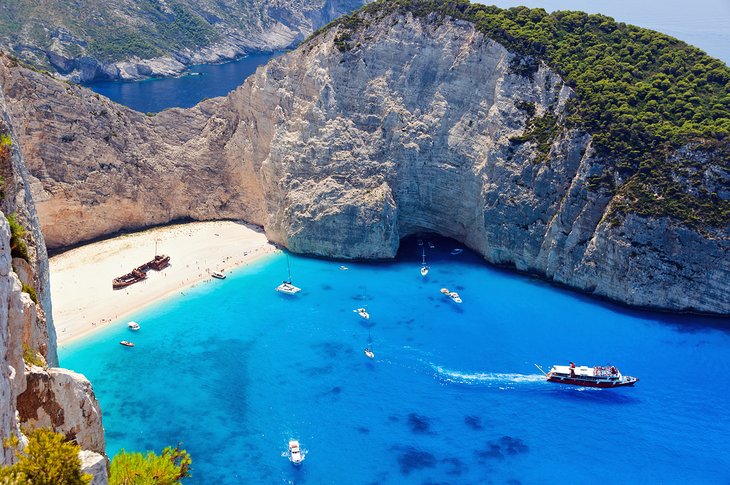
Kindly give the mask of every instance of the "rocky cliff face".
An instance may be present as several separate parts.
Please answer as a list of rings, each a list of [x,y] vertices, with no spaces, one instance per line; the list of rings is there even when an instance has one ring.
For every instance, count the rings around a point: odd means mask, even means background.
[[[109,79],[139,79],[154,76],[171,76],[180,74],[188,65],[220,62],[237,58],[253,51],[272,51],[292,46],[329,21],[362,5],[364,0],[248,0],[244,1],[170,0],[163,2],[139,2],[132,0],[87,0],[72,3],[56,0],[41,2],[19,0],[3,7],[4,21],[0,21],[0,44],[21,59],[57,72],[63,77],[78,82]]]
[[[18,437],[22,446],[24,439],[21,428],[48,427],[73,439],[83,448],[91,450],[85,457],[89,470],[98,472],[95,483],[106,483],[106,458],[104,454],[104,438],[99,407],[89,383],[83,376],[53,366],[58,366],[54,326],[51,319],[50,290],[46,249],[28,184],[28,175],[17,138],[10,123],[4,96],[0,92],[0,168],[2,191],[2,210],[0,214],[0,438]],[[15,450],[4,446],[0,465],[12,464]],[[27,249],[20,251],[21,243],[10,240],[13,233]],[[10,215],[16,228],[13,232],[6,214]]]
[[[455,238],[482,254],[487,261],[515,267],[585,291],[634,305],[730,314],[730,239],[727,226],[698,229],[675,219],[630,214],[621,217],[613,208],[622,202],[620,195],[592,183],[614,162],[594,153],[591,135],[568,127],[566,106],[576,96],[557,74],[541,63],[533,73],[519,69],[521,58],[480,33],[469,22],[391,14],[352,31],[342,24],[266,65],[228,97],[206,101],[189,110],[169,110],[150,118],[114,105],[85,91],[15,67],[7,60],[0,68],[0,79],[33,176],[32,187],[49,247],[62,246],[119,230],[184,218],[207,219],[237,217],[264,225],[269,238],[299,252],[339,258],[392,258],[402,237],[427,230]],[[704,163],[707,189],[728,185],[728,175],[711,157]],[[556,120],[546,144],[527,136],[540,120]],[[695,156],[690,148],[672,156]]]

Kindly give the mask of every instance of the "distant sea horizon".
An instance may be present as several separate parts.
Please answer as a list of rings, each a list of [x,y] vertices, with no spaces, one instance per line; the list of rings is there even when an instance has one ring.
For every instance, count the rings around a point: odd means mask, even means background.
[[[645,0],[641,2],[630,0],[598,0],[591,2],[580,0],[496,0],[477,2],[507,8],[523,5],[534,8],[543,8],[549,11],[564,10],[579,10],[611,16],[616,20],[665,33],[697,47],[730,65],[730,0],[696,0],[689,9],[686,3],[679,0]],[[239,86],[259,67],[282,52],[269,53],[252,53],[245,57],[227,63],[191,66],[181,77],[153,79],[141,81],[121,81],[99,82],[85,84],[92,90],[118,103],[141,112],[158,112],[172,107],[189,108],[208,98],[224,96]]]
[[[504,9],[523,5],[532,8],[543,8],[549,12],[561,10],[580,10],[590,13],[607,15],[618,21],[661,32],[698,47],[711,56],[717,58],[730,65],[730,0],[697,0],[690,3],[683,0],[554,0],[487,0],[475,2],[487,5],[494,5]]]

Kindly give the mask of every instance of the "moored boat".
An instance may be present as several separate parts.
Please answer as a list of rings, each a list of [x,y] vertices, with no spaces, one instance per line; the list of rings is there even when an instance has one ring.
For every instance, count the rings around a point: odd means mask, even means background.
[[[448,296],[456,303],[462,303],[462,300],[457,292],[450,292]]]
[[[458,255],[462,253],[463,251],[463,249],[461,248],[456,248],[452,250],[450,254],[453,255]]]
[[[134,343],[133,343],[129,341],[123,340],[124,341],[120,341],[120,344],[124,346],[130,347],[134,347]]]
[[[451,292],[450,291],[448,288],[441,288],[440,291],[443,294],[447,296],[449,296]]]
[[[592,367],[584,366],[577,366],[572,362],[568,365],[554,365],[546,375],[546,381],[564,384],[588,387],[606,388],[610,388],[626,386],[633,386],[639,379],[635,377],[622,375],[620,371],[614,366],[596,366]]]
[[[304,458],[303,457],[298,440],[293,439],[289,441],[288,450],[289,448],[289,458],[291,462],[295,465],[301,464]]]
[[[294,295],[302,290],[298,287],[292,284],[290,267],[288,254],[286,255],[287,261],[288,279],[283,281],[282,284],[278,285],[275,289],[279,292],[289,295]]]
[[[128,328],[135,331],[140,329],[140,325],[137,322],[131,321],[129,322],[128,323]]]
[[[214,278],[221,279],[225,279],[226,277],[226,275],[222,273],[224,272],[219,272],[215,271],[217,272],[212,272],[211,275]]]
[[[370,316],[368,312],[367,312],[365,308],[359,308],[355,310],[352,310],[355,312],[361,317],[367,320],[371,317]]]
[[[276,287],[276,291],[289,295],[293,295],[301,291],[301,288],[297,287],[290,282],[292,281],[283,281],[283,283]]]

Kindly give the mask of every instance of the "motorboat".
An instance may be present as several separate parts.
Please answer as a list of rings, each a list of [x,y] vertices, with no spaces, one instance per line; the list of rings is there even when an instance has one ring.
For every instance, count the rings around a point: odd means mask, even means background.
[[[429,241],[428,242],[428,246],[430,249],[434,249],[435,248],[435,244],[433,242]]]
[[[211,275],[214,278],[221,279],[221,280],[226,278],[226,275],[221,272],[212,272]]]
[[[129,341],[124,340],[119,343],[122,345],[128,347],[134,347],[134,343],[133,343]]]
[[[422,248],[422,266],[420,270],[420,272],[423,277],[427,276],[430,268],[429,267],[426,263],[425,256],[425,248]]]
[[[343,271],[345,271],[349,269],[347,266],[342,265],[339,269]]]
[[[461,248],[455,248],[449,253],[452,255],[458,255],[462,253],[463,251],[463,249]]]
[[[462,303],[462,300],[457,292],[450,292],[448,296],[449,296],[449,298],[456,303]]]
[[[137,322],[131,321],[128,324],[128,328],[135,331],[140,329],[140,325]]]
[[[289,295],[293,295],[301,291],[301,288],[297,287],[290,282],[292,281],[283,281],[280,285],[276,287],[276,291]]]
[[[427,276],[430,268],[429,267],[424,265],[424,266],[421,267],[420,272],[423,277]]]
[[[370,359],[374,359],[375,355],[371,348],[370,347],[366,347],[363,352],[364,352],[364,355]]]
[[[451,293],[449,289],[447,288],[441,288],[440,291],[443,294],[447,296],[450,296]]]
[[[289,454],[289,458],[292,464],[296,465],[300,465],[304,458],[300,448],[300,444],[299,444],[298,440],[291,439],[288,444]]]
[[[577,366],[572,362],[567,365],[553,365],[549,372],[545,374],[547,381],[557,383],[587,387],[610,388],[628,386],[633,386],[639,379],[635,377],[622,375],[620,371],[616,367],[611,365],[601,366]],[[543,372],[541,368],[536,366]]]
[[[368,312],[367,312],[365,308],[359,308],[355,310],[352,311],[358,314],[361,317],[367,320],[371,317],[370,316]]]

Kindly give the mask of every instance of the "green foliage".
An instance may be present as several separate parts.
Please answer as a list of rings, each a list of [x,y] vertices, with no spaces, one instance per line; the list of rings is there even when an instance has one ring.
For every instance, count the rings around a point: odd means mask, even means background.
[[[24,344],[22,345],[23,353],[23,358],[25,362],[31,365],[42,367],[46,367],[47,364],[45,360],[39,353],[32,349],[28,345]]]
[[[5,217],[10,225],[11,236],[10,240],[11,252],[11,256],[21,258],[29,262],[29,258],[28,249],[24,239],[26,233],[25,228],[16,220],[17,214],[12,214]]]
[[[512,72],[529,77],[537,68],[538,60],[544,61],[575,90],[578,100],[572,107],[569,119],[573,125],[592,134],[597,154],[615,162],[611,169],[626,183],[617,190],[625,199],[624,210],[637,212],[648,211],[654,215],[669,215],[694,225],[727,225],[730,202],[707,194],[688,192],[662,170],[667,154],[689,143],[703,145],[709,140],[727,144],[730,139],[730,68],[696,48],[661,33],[617,22],[609,17],[562,10],[549,14],[545,10],[520,7],[507,9],[471,3],[467,0],[377,0],[352,15],[338,19],[315,34],[334,28],[352,38],[354,29],[397,11],[423,17],[434,14],[472,22],[480,32],[500,43],[516,54],[510,65]],[[543,126],[533,125],[531,135],[537,140],[550,131],[551,120],[545,118]],[[719,160],[721,170],[730,170],[730,159]],[[588,186],[598,188],[602,183]]]
[[[12,141],[10,135],[10,134],[5,133],[7,134],[0,134],[0,146],[4,147],[8,147],[12,146]]]
[[[39,303],[35,289],[31,286],[27,284],[23,283],[22,286],[22,291],[29,294],[30,297],[33,302],[37,304]]]
[[[522,143],[530,141],[537,144],[538,157],[533,161],[536,163],[545,162],[549,157],[549,153],[554,140],[558,137],[562,129],[556,117],[550,113],[546,113],[545,115],[528,120],[523,135],[511,138],[511,143]]]
[[[41,428],[26,433],[29,442],[23,452],[17,453],[18,462],[10,467],[5,467],[0,474],[0,483],[17,483],[39,485],[85,485],[90,483],[92,476],[81,473],[81,463],[78,457],[79,448],[76,444],[66,441],[63,436],[48,429]]]
[[[185,450],[181,450],[179,446],[174,448],[170,447],[165,448],[160,456],[150,451],[146,455],[136,452],[128,453],[123,450],[114,457],[111,464],[110,485],[171,485],[181,483],[182,479],[191,476],[190,469],[192,461],[189,455]]]

